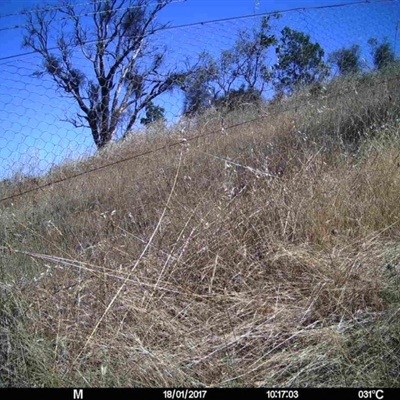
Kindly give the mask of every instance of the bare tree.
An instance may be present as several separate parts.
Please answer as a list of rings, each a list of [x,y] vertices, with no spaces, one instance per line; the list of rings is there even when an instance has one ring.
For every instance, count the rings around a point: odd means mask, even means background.
[[[31,49],[43,58],[43,68],[35,74],[39,76],[50,75],[58,87],[75,100],[79,108],[76,116],[67,118],[75,127],[86,127],[90,128],[95,144],[100,149],[116,138],[117,128],[121,128],[124,136],[130,131],[142,110],[161,94],[172,89],[180,74],[165,68],[166,47],[151,42],[155,34],[168,25],[156,23],[156,15],[174,0],[93,0],[85,5],[75,5],[69,0],[60,0],[59,7],[36,8],[31,11],[25,11],[27,22],[22,46]]]

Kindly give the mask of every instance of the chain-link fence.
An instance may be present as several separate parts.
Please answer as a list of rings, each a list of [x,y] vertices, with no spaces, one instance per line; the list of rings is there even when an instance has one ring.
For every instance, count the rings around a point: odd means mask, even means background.
[[[335,7],[298,9],[280,13],[280,19],[275,14],[255,15],[232,19],[205,22],[186,26],[163,28],[146,38],[149,52],[139,59],[138,66],[130,70],[132,80],[146,76],[147,84],[132,90],[131,103],[124,111],[120,124],[116,126],[113,139],[118,140],[127,133],[121,125],[135,112],[136,118],[129,128],[130,134],[151,130],[149,123],[162,114],[165,131],[174,132],[194,118],[188,104],[217,107],[219,99],[231,92],[240,93],[240,87],[261,92],[264,104],[277,99],[279,88],[275,82],[301,76],[301,68],[312,69],[309,81],[315,80],[323,84],[343,72],[344,49],[357,58],[357,67],[360,72],[368,72],[374,69],[373,49],[386,43],[394,53],[398,55],[398,2],[392,1],[375,3],[364,2]],[[49,64],[44,68],[43,59],[36,51],[23,54],[8,55],[0,59],[1,80],[0,87],[0,109],[1,133],[0,139],[1,179],[41,175],[52,167],[66,160],[75,160],[95,154],[97,148],[87,118],[77,100],[82,100],[89,106],[94,101],[81,92],[80,99],[64,84],[62,75],[49,74]],[[96,77],[90,57],[95,55],[96,42],[83,45],[69,43],[71,69],[85,74],[86,83]],[[298,58],[296,66],[295,54],[282,53],[289,40],[296,41],[290,51],[294,51],[295,46],[310,45],[315,57],[320,48],[323,52],[318,61],[330,69],[324,76],[315,72],[317,67],[305,64],[316,61]],[[73,27],[73,14],[62,17],[62,28],[53,34],[59,37]],[[271,42],[264,50],[251,48],[264,33]],[[144,107],[145,98],[151,90],[161,93],[148,102],[153,108]],[[176,78],[174,82],[169,82],[168,90],[160,90],[160,85],[165,84],[167,76]],[[279,64],[283,61],[286,56],[286,71],[279,76]],[[115,87],[109,93],[116,98],[121,88],[114,82]],[[60,49],[49,50],[49,55],[61,57]],[[206,78],[199,73],[193,78],[194,71],[206,71],[210,75]],[[77,6],[75,13],[83,18],[82,10]],[[267,18],[269,29],[261,29]],[[284,89],[281,84],[280,94],[289,95]],[[262,63],[264,69],[255,66],[256,61]],[[158,66],[154,54],[161,58]],[[152,67],[156,73],[146,75]],[[13,33],[21,34],[21,30],[15,29]],[[92,20],[89,14],[84,22]],[[189,70],[193,74],[183,77]],[[83,48],[93,54],[85,54]],[[217,72],[211,72],[213,64]]]

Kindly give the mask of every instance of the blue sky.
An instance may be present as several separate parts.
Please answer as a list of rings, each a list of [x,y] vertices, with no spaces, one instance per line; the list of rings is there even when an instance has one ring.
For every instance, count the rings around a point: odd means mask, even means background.
[[[21,48],[23,18],[17,15],[6,16],[19,13],[23,8],[30,8],[36,4],[44,6],[44,2],[32,0],[0,0],[0,72],[2,76],[0,83],[0,178],[8,176],[17,171],[34,175],[67,158],[74,158],[78,155],[93,153],[95,149],[89,130],[73,128],[70,124],[59,121],[74,110],[74,102],[62,97],[49,79],[40,80],[31,76],[40,60],[33,55],[22,55],[28,51]],[[338,8],[305,9],[311,7],[355,3],[347,0],[301,0],[297,1],[245,0],[178,0],[165,8],[159,15],[159,22],[170,22],[173,27],[194,23],[297,8],[306,8],[299,11],[284,13],[283,18],[276,23],[277,32],[286,25],[309,34],[328,52],[356,43],[361,44],[363,55],[368,62],[367,40],[372,36],[382,40],[385,36],[394,46],[400,17],[400,5],[398,1],[378,1]],[[207,50],[216,54],[232,45],[237,29],[247,29],[261,20],[257,18],[239,19],[185,27],[165,31],[164,40],[173,45],[169,57],[170,64],[179,64],[187,54],[195,56],[202,50]],[[170,118],[177,117],[182,107],[182,97],[177,93],[162,97],[159,101],[169,114]],[[400,37],[397,38],[395,51],[398,57],[400,52]],[[75,0],[78,5],[88,0]],[[56,5],[58,1],[47,2]]]

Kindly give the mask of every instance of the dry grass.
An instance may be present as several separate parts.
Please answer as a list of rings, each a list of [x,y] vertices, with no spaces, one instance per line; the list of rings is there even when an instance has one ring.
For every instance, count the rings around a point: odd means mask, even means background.
[[[24,186],[2,185],[2,197],[100,165],[141,154],[145,155],[1,203],[0,382],[2,386],[111,386],[152,387],[171,386],[242,387],[399,386],[400,370],[399,282],[400,150],[398,111],[399,102],[396,84],[381,91],[366,79],[352,83],[362,95],[346,94],[347,107],[338,111],[335,105],[344,104],[338,93],[351,86],[349,82],[334,82],[325,96],[306,106],[301,95],[276,108],[258,111],[269,117],[221,131],[221,126],[227,127],[254,118],[254,111],[226,116],[223,123],[212,113],[185,132],[187,141],[179,144],[182,132],[155,136],[150,139],[135,137],[81,163],[63,167]],[[383,103],[388,107],[361,129],[357,117],[351,131],[351,115],[366,113]],[[384,97],[397,95],[389,108]],[[362,131],[355,142],[352,133]],[[320,112],[324,101],[331,104]]]

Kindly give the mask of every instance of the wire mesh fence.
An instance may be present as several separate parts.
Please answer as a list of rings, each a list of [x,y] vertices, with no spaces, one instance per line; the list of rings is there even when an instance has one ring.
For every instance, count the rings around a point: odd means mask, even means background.
[[[400,74],[397,39],[398,2],[362,2],[345,6],[299,9],[285,12],[248,16],[161,29],[148,37],[147,51],[134,53],[133,62],[117,70],[117,78],[125,75],[126,80],[99,81],[91,59],[103,45],[94,41],[70,42],[71,54],[57,51],[64,41],[53,43],[46,63],[36,54],[4,54],[0,61],[0,163],[0,297],[4,298],[0,322],[2,331],[0,381],[11,386],[60,386],[145,387],[292,386],[398,386],[398,330],[393,322],[398,312],[398,275],[399,178]],[[115,130],[103,129],[108,145],[98,150],[94,134],[111,120],[121,115]],[[72,30],[66,26],[75,18],[54,14],[58,26],[53,37]],[[113,105],[113,95],[128,93],[126,111]],[[104,68],[112,67],[115,57],[108,52]],[[139,108],[152,92],[157,94],[146,106]],[[342,357],[344,345],[354,357]],[[85,3],[75,11],[83,18]],[[376,60],[391,61],[382,66]],[[80,73],[93,79],[80,79]]]
[[[281,107],[273,112],[285,112],[285,100],[290,94],[280,91],[285,96],[277,97],[278,87],[275,83],[280,78],[281,82],[291,76],[278,76],[280,63],[284,61],[285,54],[279,52],[289,40],[295,40],[294,33],[301,33],[295,45],[308,44],[319,47],[323,52],[318,62],[322,63],[330,70],[323,76],[315,72],[316,66],[300,65],[311,60],[289,58],[286,67],[293,79],[301,75],[300,69],[315,69],[310,80],[321,84],[318,90],[341,73],[338,56],[335,64],[328,56],[344,49],[352,49],[357,58],[357,68],[365,73],[371,72],[375,68],[370,38],[376,39],[376,43],[389,43],[394,54],[398,54],[397,31],[398,2],[393,1],[376,3],[363,2],[336,7],[298,9],[280,13],[280,19],[272,13],[160,29],[146,39],[149,43],[147,53],[142,55],[134,69],[136,79],[146,77],[146,83],[132,91],[130,106],[116,111],[123,113],[111,139],[118,141],[126,134],[127,121],[135,114],[134,123],[129,126],[129,135],[183,132],[189,130],[199,117],[188,111],[188,102],[195,106],[203,102],[203,110],[217,109],[219,121],[217,132],[237,124],[237,120],[222,118],[218,100],[230,92],[240,93],[241,87],[261,93],[263,103],[279,102]],[[31,53],[7,56],[0,59],[2,78],[0,85],[0,118],[2,130],[0,138],[1,179],[20,179],[26,176],[40,176],[66,160],[73,161],[94,155],[97,150],[91,130],[78,103],[76,94],[65,88],[59,75],[57,83],[39,54]],[[76,43],[70,47],[71,68],[85,74],[87,87],[95,77],[94,64],[81,50],[94,51],[96,43],[88,41],[86,48]],[[152,100],[153,111],[162,113],[162,124],[146,124],[156,117],[145,105],[148,92],[159,90],[160,85],[165,83],[165,77],[175,77],[166,90],[161,90]],[[277,39],[264,49],[254,49],[250,46],[263,39],[261,33]],[[240,123],[259,117],[265,118],[265,111],[240,116]],[[48,54],[62,57],[55,41]],[[63,30],[67,33],[73,20],[71,16],[63,21]],[[94,101],[87,92],[80,97],[89,107]],[[182,80],[182,76],[189,71],[199,73],[192,79]],[[306,95],[297,107],[310,105],[310,96]],[[110,93],[116,98],[122,87],[116,85]],[[269,28],[264,32],[261,27],[268,16]],[[240,59],[234,60],[235,54],[232,49],[241,52]],[[289,35],[283,36],[285,27],[289,28]],[[256,66],[257,61],[262,63],[263,69]],[[59,30],[55,35],[60,37],[63,31]],[[86,14],[85,22],[92,17]],[[220,72],[210,72],[213,67]],[[324,101],[329,109],[329,99]]]

